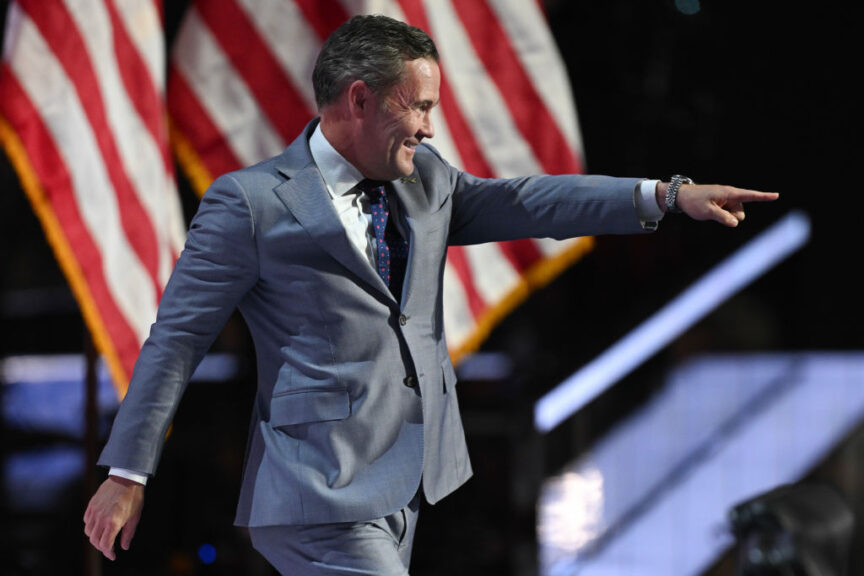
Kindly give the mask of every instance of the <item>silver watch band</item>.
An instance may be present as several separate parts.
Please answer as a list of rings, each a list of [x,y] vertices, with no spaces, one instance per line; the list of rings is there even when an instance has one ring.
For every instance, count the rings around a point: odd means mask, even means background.
[[[680,187],[684,184],[693,184],[693,180],[688,177],[676,174],[671,177],[670,182],[667,188],[665,196],[665,201],[666,211],[670,213],[680,213],[681,211],[677,204],[677,198]]]

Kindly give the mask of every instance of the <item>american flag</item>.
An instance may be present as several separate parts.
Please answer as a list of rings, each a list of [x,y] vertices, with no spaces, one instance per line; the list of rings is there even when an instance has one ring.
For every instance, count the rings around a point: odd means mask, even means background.
[[[310,75],[323,40],[343,22],[356,13],[383,13],[426,30],[434,40],[440,53],[442,74],[441,103],[432,115],[437,135],[431,141],[452,164],[478,176],[497,177],[580,172],[581,145],[576,114],[566,73],[539,3],[531,0],[198,0],[188,10],[173,46],[168,73],[168,100],[174,151],[199,194],[218,175],[280,153],[316,113]],[[448,345],[454,360],[477,348],[499,320],[538,286],[544,284],[591,247],[590,237],[572,241],[534,240],[449,248],[444,280],[444,306]]]
[[[190,3],[166,64],[164,17],[160,0],[12,0],[7,13],[0,81],[0,139],[38,216],[122,396],[137,355],[155,315],[162,290],[184,241],[184,225],[168,143],[196,191],[202,193],[216,176],[281,152],[315,114],[310,73],[323,40],[341,23],[355,13],[382,13],[424,28],[437,43],[443,76],[440,107],[435,110],[435,145],[452,164],[478,176],[503,177],[580,171],[581,141],[567,77],[538,1],[520,0],[199,0]],[[445,321],[451,353],[455,360],[476,348],[505,314],[591,247],[590,237],[571,241],[531,240],[449,249],[444,281]]]
[[[165,284],[184,241],[185,231],[169,144],[164,102],[165,74],[165,44],[161,3],[155,0],[13,0],[7,11],[2,65],[0,69],[0,138],[78,301],[87,324],[122,395],[142,343],[148,332]]]

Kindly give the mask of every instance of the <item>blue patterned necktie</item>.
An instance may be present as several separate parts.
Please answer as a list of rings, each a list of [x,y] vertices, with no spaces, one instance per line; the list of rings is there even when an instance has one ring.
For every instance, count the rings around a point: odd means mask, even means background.
[[[376,257],[378,273],[398,302],[401,300],[402,289],[408,256],[408,243],[400,234],[393,221],[389,218],[390,210],[385,186],[383,182],[366,179],[358,184],[358,188],[364,192],[369,199],[373,225],[377,246]]]

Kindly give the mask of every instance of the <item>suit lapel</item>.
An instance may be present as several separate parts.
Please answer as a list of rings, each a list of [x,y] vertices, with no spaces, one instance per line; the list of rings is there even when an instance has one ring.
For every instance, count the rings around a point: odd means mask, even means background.
[[[416,269],[418,254],[421,249],[431,249],[431,247],[420,247],[418,239],[421,237],[418,233],[422,226],[422,221],[420,217],[423,212],[426,201],[425,189],[415,170],[411,176],[392,181],[392,188],[399,202],[399,216],[402,221],[404,229],[408,230],[409,236],[409,251],[401,302],[402,309],[404,310],[414,288],[414,283],[417,277]]]
[[[308,136],[315,127],[312,123],[303,136],[294,141],[278,160],[275,167],[289,179],[273,189],[275,193],[300,224],[325,251],[371,287],[393,298],[384,283],[370,264],[351,243],[333,205],[332,201],[319,172],[312,159],[308,149]]]

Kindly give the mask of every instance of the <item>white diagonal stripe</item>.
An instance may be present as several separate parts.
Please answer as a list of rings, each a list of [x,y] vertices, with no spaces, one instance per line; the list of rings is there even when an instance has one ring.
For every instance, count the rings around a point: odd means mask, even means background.
[[[522,280],[519,274],[502,252],[498,243],[487,243],[476,245],[464,246],[463,251],[469,263],[475,288],[486,304],[494,304],[509,294]]]
[[[306,102],[309,112],[313,113],[317,110],[311,80],[314,66],[321,44],[313,29],[307,22],[302,12],[292,0],[237,0],[237,4],[241,7],[264,41],[268,44],[297,91]]]
[[[171,219],[167,211],[177,209],[176,191],[173,173],[167,173],[162,151],[142,121],[128,94],[124,89],[114,50],[111,21],[103,3],[99,0],[78,0],[66,2],[67,6],[85,44],[95,71],[106,116],[125,171],[137,197],[146,211],[158,243],[158,277],[165,282],[173,266],[174,249],[168,231],[160,224]]]
[[[158,9],[154,4],[154,0],[113,0],[125,28],[142,59],[148,68],[150,76],[160,93],[164,96],[165,84],[165,66],[164,31]]]
[[[511,116],[507,105],[494,82],[488,76],[482,63],[476,54],[450,0],[424,0],[431,31],[442,60],[442,67],[450,81],[450,85],[462,111],[496,176],[501,177],[514,177],[541,173],[542,169],[531,148],[520,133]]]
[[[39,112],[54,140],[69,172],[79,212],[102,257],[102,270],[107,284],[121,312],[138,337],[143,341],[155,316],[156,296],[149,276],[129,244],[121,227],[118,205],[92,130],[71,83],[32,21],[25,16],[20,18],[19,39],[14,56],[9,63],[26,93]],[[40,70],[40,74],[31,74],[33,69]]]
[[[285,143],[263,116],[256,99],[243,80],[236,72],[211,32],[193,7],[188,12],[175,44],[173,62],[213,122],[224,136],[229,147],[243,165],[249,165],[278,153],[284,148]]]
[[[460,345],[469,337],[476,327],[467,299],[464,287],[457,274],[453,270],[449,265],[445,267],[443,280],[444,316],[444,323],[448,346],[451,350]]]
[[[532,80],[532,84],[549,110],[560,131],[575,153],[581,150],[582,145],[572,93],[566,69],[556,47],[554,39],[536,2],[521,0],[487,0],[504,28],[520,60],[525,71]]]

